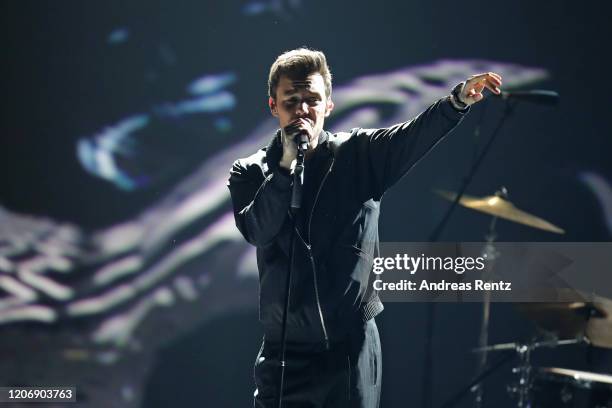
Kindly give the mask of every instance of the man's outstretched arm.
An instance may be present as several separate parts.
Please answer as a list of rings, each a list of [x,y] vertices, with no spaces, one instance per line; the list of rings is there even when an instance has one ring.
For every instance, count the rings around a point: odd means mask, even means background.
[[[429,108],[412,120],[386,128],[378,129],[364,129],[359,132],[358,136],[366,139],[368,154],[367,160],[373,175],[374,183],[373,187],[375,195],[380,196],[414,166],[422,158],[448,133],[458,124],[468,110],[469,106],[483,99],[482,91],[486,88],[497,94],[500,94],[501,77],[494,73],[486,73],[473,76],[456,88],[450,97],[443,98],[432,104]]]

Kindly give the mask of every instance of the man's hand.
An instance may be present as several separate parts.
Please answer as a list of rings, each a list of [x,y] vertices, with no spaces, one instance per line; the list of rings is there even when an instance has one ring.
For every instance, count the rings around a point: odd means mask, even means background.
[[[299,118],[282,129],[281,136],[283,147],[283,155],[279,163],[279,166],[289,170],[294,169],[297,153],[297,146],[294,140],[295,136],[296,135],[302,132],[308,136],[309,146],[310,148],[310,143],[313,139],[314,129],[309,119]]]
[[[499,95],[501,92],[500,88],[502,83],[502,78],[498,73],[489,72],[471,76],[465,83],[465,85],[459,96],[460,101],[469,106],[483,99],[482,91],[487,88],[492,92]]]

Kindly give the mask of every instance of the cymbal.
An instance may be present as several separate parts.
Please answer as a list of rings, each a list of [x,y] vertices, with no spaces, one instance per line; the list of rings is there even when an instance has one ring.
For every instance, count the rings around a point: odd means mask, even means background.
[[[584,343],[590,343],[582,337],[579,338],[574,338],[561,340],[553,339],[555,340],[535,341],[528,343],[519,343],[515,342],[509,343],[494,344],[488,346],[475,348],[470,351],[474,352],[488,352],[513,350],[518,351],[526,347],[533,349],[544,347],[548,347],[551,348],[560,346],[573,345]]]
[[[612,385],[612,376],[604,374],[581,371],[570,369],[561,368],[553,367],[541,367],[538,371],[545,374],[553,374],[573,379],[582,382],[597,382]]]
[[[542,330],[553,333],[561,338],[584,336],[595,346],[606,348],[612,348],[612,300],[596,295],[590,295],[582,294],[584,301],[577,299],[578,292],[574,292],[571,296],[572,301],[566,302],[553,302],[531,303],[519,303],[515,304],[519,311],[532,321]]]
[[[467,195],[463,195],[459,201],[460,205],[474,210],[535,228],[559,234],[565,234],[564,230],[543,219],[530,214],[517,208],[508,200],[498,195],[487,196],[483,197],[478,197]],[[443,190],[435,190],[435,192],[443,198],[449,201],[454,201],[458,194]]]

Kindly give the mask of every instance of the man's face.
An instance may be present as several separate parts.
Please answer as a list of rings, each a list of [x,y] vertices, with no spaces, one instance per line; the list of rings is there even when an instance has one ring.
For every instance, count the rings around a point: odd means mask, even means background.
[[[280,128],[284,129],[288,125],[299,120],[306,121],[305,126],[311,128],[308,133],[310,137],[309,148],[314,150],[318,143],[318,137],[323,128],[325,118],[330,114],[333,108],[333,103],[330,98],[326,97],[323,76],[319,73],[314,73],[303,79],[291,79],[286,76],[281,76],[276,91],[276,99],[270,98],[269,104],[272,114],[279,119]]]

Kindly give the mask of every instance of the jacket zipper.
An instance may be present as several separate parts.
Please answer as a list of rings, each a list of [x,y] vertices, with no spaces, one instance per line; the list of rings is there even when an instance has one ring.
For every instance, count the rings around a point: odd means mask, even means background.
[[[310,245],[307,246],[310,260],[313,272],[313,277],[315,294],[318,310],[319,315],[323,331],[325,342],[325,347],[328,351],[330,348],[329,338],[327,332],[323,314],[319,296],[317,281],[317,277],[315,264]]]
[[[321,305],[318,287],[318,281],[314,259],[310,243],[311,237],[311,223],[315,208],[319,198],[320,193],[332,169],[335,162],[335,158],[332,158],[332,162],[320,185],[314,200],[308,222],[308,242],[306,242],[299,232],[296,226],[295,230],[298,236],[307,249],[313,273],[313,280],[316,302],[323,333],[326,351],[330,349],[330,345],[328,333],[326,327]]]
[[[351,364],[350,355],[347,355],[348,367],[348,399],[350,402],[351,398],[351,374],[352,376],[351,368]]]
[[[308,242],[311,243],[311,224],[314,213],[315,208],[319,198],[320,193],[326,181],[328,176],[331,172],[334,164],[335,162],[335,158],[332,158],[332,162],[321,183],[318,190],[313,204],[308,222]]]
[[[317,283],[317,279],[316,268],[310,245],[306,242],[300,233],[298,228],[296,226],[295,232],[308,251],[308,256],[311,264],[311,268],[313,272],[313,280],[316,302],[323,333],[324,337],[324,341],[326,350],[330,350],[330,345],[326,327],[322,311],[319,295]],[[289,217],[292,218],[290,211],[289,213]]]
[[[332,162],[321,183],[315,197],[308,222],[308,242],[307,247],[313,273],[313,278],[316,302],[324,336],[326,350],[330,349],[329,339],[326,327],[321,305],[318,288],[318,279],[316,271],[316,267],[311,248],[311,224],[315,209],[322,189],[332,169],[335,162],[335,158],[332,158]]]

